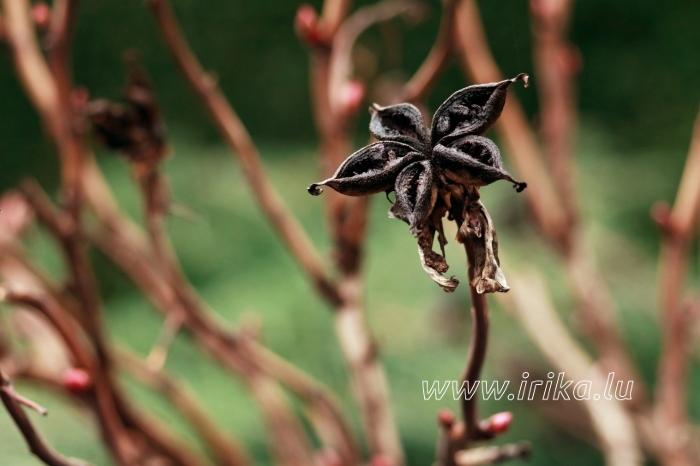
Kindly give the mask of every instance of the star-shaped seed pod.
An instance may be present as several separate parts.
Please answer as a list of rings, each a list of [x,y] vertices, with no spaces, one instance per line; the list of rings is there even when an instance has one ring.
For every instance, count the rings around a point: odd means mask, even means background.
[[[427,127],[419,110],[413,105],[406,103],[384,107],[374,104],[371,108],[370,132],[378,141],[359,150],[346,159],[331,178],[311,185],[307,190],[314,196],[322,193],[320,186],[327,186],[342,194],[356,196],[395,191],[396,199],[388,215],[406,222],[417,237],[421,262],[426,273],[446,291],[453,292],[459,280],[443,276],[449,267],[445,259],[444,246],[447,242],[443,231],[442,220],[445,215],[458,223],[458,242],[471,241],[474,253],[474,274],[471,285],[480,293],[505,292],[508,288],[499,263],[496,233],[489,215],[479,198],[479,188],[499,180],[509,180],[520,193],[527,185],[515,180],[504,168],[498,147],[483,135],[496,121],[503,110],[509,85],[522,79],[527,87],[527,75],[521,74],[514,78],[494,83],[470,86],[454,93],[434,113],[431,129]],[[436,231],[442,255],[432,250]]]

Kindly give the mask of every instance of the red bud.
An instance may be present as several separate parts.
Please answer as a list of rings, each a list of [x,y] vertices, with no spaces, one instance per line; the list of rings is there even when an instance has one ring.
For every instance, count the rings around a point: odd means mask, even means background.
[[[303,41],[312,46],[316,46],[320,45],[324,42],[324,38],[318,26],[318,15],[315,9],[311,5],[305,4],[298,8],[294,23],[297,34]]]
[[[370,465],[371,466],[394,466],[394,464],[390,459],[383,455],[379,454],[377,454],[371,458]]]
[[[513,420],[513,416],[511,412],[502,412],[495,414],[480,423],[480,427],[483,432],[489,435],[494,436],[505,433],[509,428]]]
[[[50,24],[51,14],[51,9],[46,3],[42,2],[38,2],[33,5],[31,11],[31,16],[36,26],[39,30],[44,31],[48,30]]]
[[[455,417],[454,413],[448,409],[445,408],[440,410],[437,418],[440,425],[447,428],[451,427],[454,423]]]
[[[365,86],[360,80],[353,80],[345,83],[341,89],[340,100],[344,113],[355,113],[359,108],[364,98],[365,92]]]
[[[63,373],[63,386],[69,391],[76,394],[81,394],[86,392],[92,385],[92,381],[90,375],[84,369],[76,368],[70,368]]]
[[[15,235],[19,235],[31,224],[33,217],[33,213],[24,196],[15,191],[9,191],[0,196],[0,237],[10,237]]]
[[[315,453],[315,456],[318,463],[323,466],[343,466],[343,462],[337,452],[331,448],[325,448]]]

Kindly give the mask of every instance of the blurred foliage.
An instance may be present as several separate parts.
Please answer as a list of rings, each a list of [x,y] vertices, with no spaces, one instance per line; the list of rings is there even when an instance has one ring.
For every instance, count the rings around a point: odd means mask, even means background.
[[[589,0],[576,3],[571,37],[584,56],[584,66],[580,79],[580,99],[583,119],[615,138],[614,143],[629,153],[648,148],[684,149],[700,97],[700,27],[700,6],[689,0],[672,0],[661,5],[651,0]],[[205,67],[216,73],[224,90],[256,139],[266,142],[309,143],[314,137],[308,91],[308,53],[294,35],[292,23],[298,2],[287,0],[260,0],[253,2],[224,2],[208,0],[174,0],[175,8],[186,34]],[[121,58],[126,49],[137,49],[155,84],[173,132],[190,132],[205,141],[219,140],[215,131],[174,68],[157,35],[144,0],[125,0],[118,2],[83,2],[75,46],[76,81],[97,97],[119,98],[125,73]],[[6,59],[0,67],[1,108],[7,116],[0,127],[0,155],[5,162],[0,173],[0,187],[10,185],[31,166],[42,181],[51,181],[56,167],[47,144],[37,137],[39,124],[15,79]],[[369,52],[369,68],[392,71],[407,77],[417,68],[431,46],[439,21],[439,1],[427,0],[432,7],[426,20],[414,26],[398,19],[365,34],[361,42]],[[479,1],[493,52],[508,77],[524,71],[533,75],[530,55],[531,39],[527,0]],[[433,108],[448,95],[467,83],[454,65],[430,98]],[[536,116],[536,92],[517,90],[531,116]],[[321,0],[310,2],[319,9]]]

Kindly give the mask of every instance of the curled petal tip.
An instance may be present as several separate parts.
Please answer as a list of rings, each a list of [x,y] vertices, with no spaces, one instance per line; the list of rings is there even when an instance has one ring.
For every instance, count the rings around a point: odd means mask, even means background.
[[[524,73],[520,73],[510,81],[512,82],[523,81],[524,85],[525,88],[529,87],[529,77],[528,75]]]
[[[516,182],[513,187],[518,193],[522,192],[527,186],[527,183],[523,182]]]
[[[323,191],[324,190],[320,188],[318,184],[311,184],[307,189],[307,190],[311,195],[315,196],[319,196]]]

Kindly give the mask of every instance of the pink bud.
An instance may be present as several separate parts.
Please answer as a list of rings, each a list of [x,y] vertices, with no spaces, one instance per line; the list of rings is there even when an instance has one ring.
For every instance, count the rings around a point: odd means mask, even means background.
[[[343,462],[335,450],[328,447],[316,452],[315,456],[318,464],[325,466],[343,466]]]
[[[48,30],[50,22],[51,16],[51,10],[49,6],[44,2],[38,2],[33,5],[31,11],[31,15],[32,19],[36,25],[39,30],[44,31]]]
[[[480,427],[483,432],[492,436],[495,436],[506,432],[509,428],[513,420],[513,416],[511,412],[501,412],[493,415],[481,423]]]
[[[89,390],[92,385],[92,381],[90,375],[84,369],[76,368],[70,368],[63,373],[63,386],[69,391],[75,394],[81,394]]]
[[[78,86],[72,90],[70,97],[72,105],[74,109],[79,110],[84,109],[88,102],[90,97],[89,92],[86,87]]]
[[[14,191],[9,191],[0,196],[0,235],[11,237],[22,233],[31,222],[33,217],[33,212],[27,203],[24,196]]]
[[[299,37],[308,44],[314,46],[318,46],[324,42],[323,34],[321,32],[318,26],[318,14],[312,6],[307,4],[303,4],[298,9],[294,20],[295,29]]]
[[[440,410],[437,418],[440,425],[447,428],[451,427],[454,423],[455,419],[454,413],[448,409],[445,408]]]
[[[383,455],[379,454],[372,456],[370,463],[370,466],[394,466],[394,464],[390,459]]]
[[[353,80],[345,83],[341,90],[340,100],[342,108],[345,113],[353,113],[357,111],[362,103],[365,93],[365,86],[360,80]]]

